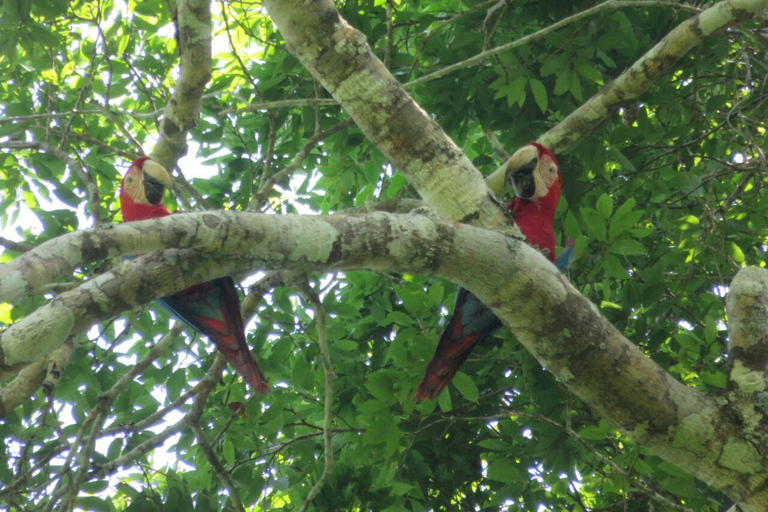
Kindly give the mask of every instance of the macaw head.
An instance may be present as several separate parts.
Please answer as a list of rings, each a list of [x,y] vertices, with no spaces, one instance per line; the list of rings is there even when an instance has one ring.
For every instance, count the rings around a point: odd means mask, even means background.
[[[141,157],[134,161],[122,181],[120,193],[121,208],[124,220],[129,221],[145,219],[168,215],[168,211],[162,203],[166,189],[170,189],[172,184],[171,177],[164,167],[147,157]]]
[[[512,155],[507,164],[506,175],[507,179],[512,186],[516,196],[520,199],[526,201],[536,202],[546,197],[554,199],[555,206],[561,194],[562,181],[558,164],[553,154],[547,148],[533,141],[532,143],[521,148]]]

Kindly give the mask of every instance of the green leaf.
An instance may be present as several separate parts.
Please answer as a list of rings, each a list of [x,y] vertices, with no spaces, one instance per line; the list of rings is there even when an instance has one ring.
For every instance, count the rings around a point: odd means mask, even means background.
[[[524,77],[517,77],[505,88],[508,106],[512,106],[515,102],[522,108],[526,98],[525,87],[528,79]]]
[[[85,511],[102,512],[110,512],[110,504],[102,498],[94,496],[80,496],[75,499],[75,506]]]
[[[403,312],[399,311],[393,311],[384,319],[384,324],[395,324],[403,326],[410,326],[414,324],[413,318],[409,315]]]
[[[579,431],[579,436],[586,440],[595,441],[599,441],[607,438],[610,433],[610,429],[602,425],[598,426],[592,425],[586,427]]]
[[[570,89],[571,80],[570,76],[571,72],[566,69],[559,72],[557,74],[556,84],[553,92],[557,96],[561,96]]]
[[[399,496],[405,495],[415,488],[415,486],[399,482],[395,482],[397,483],[392,484],[392,494]]]
[[[602,242],[606,241],[606,234],[607,230],[606,225],[607,221],[606,218],[595,210],[590,208],[582,208],[580,211],[583,220],[585,221],[588,237],[594,240]]]
[[[444,285],[440,282],[436,282],[430,286],[428,293],[429,301],[432,306],[438,306],[442,304],[444,293]]]
[[[745,255],[741,248],[737,244],[733,242],[728,242],[728,248],[729,254],[735,263],[739,264],[743,264],[745,261]]]
[[[548,105],[548,98],[546,89],[542,82],[536,79],[530,79],[529,84],[534,98],[542,113],[546,113]]]
[[[685,498],[692,498],[697,497],[699,493],[695,482],[688,480],[684,480],[677,478],[667,478],[659,480],[659,483],[663,489],[676,495]]]
[[[579,78],[577,73],[572,72],[569,77],[570,79],[569,90],[574,98],[579,102],[583,101],[583,96],[581,82]]]
[[[605,193],[600,195],[597,201],[597,210],[602,216],[606,220],[610,219],[613,208],[613,200]]]
[[[575,239],[581,235],[581,229],[577,220],[575,216],[572,211],[568,211],[566,215],[564,224],[565,226],[565,233],[567,237]]]
[[[479,392],[477,386],[469,376],[463,372],[458,371],[453,378],[452,382],[462,396],[467,400],[471,402],[476,402],[479,397]]]
[[[452,402],[450,394],[448,387],[446,387],[438,396],[437,401],[439,406],[442,411],[447,412],[452,411]]]
[[[602,76],[599,71],[595,68],[587,64],[576,64],[576,70],[585,78],[599,85],[603,85],[603,80]]]
[[[390,370],[380,370],[369,375],[365,385],[369,392],[376,398],[386,402],[392,399],[393,395],[393,388],[395,380],[398,377],[397,372]]]
[[[645,255],[647,251],[645,245],[638,241],[630,238],[621,238],[612,242],[609,248],[610,252],[618,255],[627,256],[632,256]]]
[[[228,464],[233,465],[235,462],[235,450],[234,446],[230,440],[226,440],[223,445],[223,453],[224,459]]]
[[[354,351],[359,349],[359,344],[352,340],[345,339],[341,339],[334,342],[333,346],[341,350],[348,351]]]
[[[109,487],[109,482],[105,480],[96,480],[88,482],[82,484],[80,488],[81,491],[90,494],[96,494],[101,492],[105,490]]]
[[[507,459],[497,459],[489,463],[487,470],[487,474],[489,479],[507,483],[518,482],[522,482],[527,480],[527,476],[525,470],[517,464]]]
[[[717,373],[705,371],[701,373],[700,377],[701,381],[709,386],[721,389],[725,389],[727,385],[727,375],[723,372],[717,372]]]
[[[483,448],[496,451],[501,451],[505,452],[510,450],[510,444],[498,439],[486,439],[481,441],[477,444]]]

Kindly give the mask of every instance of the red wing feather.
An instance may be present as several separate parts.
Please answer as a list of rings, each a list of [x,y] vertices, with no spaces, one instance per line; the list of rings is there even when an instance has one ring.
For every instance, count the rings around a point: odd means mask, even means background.
[[[452,379],[475,347],[500,326],[498,319],[472,294],[460,287],[453,315],[440,338],[434,357],[427,367],[425,376],[419,386],[414,399],[435,399]]]
[[[172,296],[159,298],[158,302],[166,307],[180,319],[202,334],[209,337],[226,359],[245,380],[259,392],[268,392],[267,380],[261,371],[246,342],[243,322],[240,312],[240,304],[232,278],[227,277],[192,286]]]

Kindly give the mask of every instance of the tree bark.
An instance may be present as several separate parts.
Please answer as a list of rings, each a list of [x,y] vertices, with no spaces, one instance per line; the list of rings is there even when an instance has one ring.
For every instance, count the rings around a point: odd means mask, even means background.
[[[70,234],[49,242],[0,268],[32,269],[23,261],[52,246],[69,247],[72,267],[83,264],[75,249],[95,246],[134,253],[176,246],[129,262],[64,294],[0,334],[0,362],[6,370],[33,362],[99,320],[198,282],[246,270],[285,268],[322,271],[359,269],[388,270],[445,277],[469,289],[491,308],[545,367],[623,433],[665,460],[678,465],[741,502],[745,512],[764,510],[768,499],[765,488],[768,463],[765,426],[757,425],[745,432],[740,419],[720,401],[675,380],[614,328],[540,253],[519,240],[497,232],[418,215],[373,214],[353,216],[336,215],[326,217],[274,216],[245,212],[208,212],[181,215]]]
[[[212,69],[211,45],[212,41],[211,6],[210,0],[179,0],[177,4],[177,21],[178,37],[177,42],[180,56],[179,77],[172,98],[166,106],[159,130],[160,137],[150,156],[169,170],[174,170],[179,159],[187,153],[187,133],[197,124],[200,113],[203,92],[211,77]]]

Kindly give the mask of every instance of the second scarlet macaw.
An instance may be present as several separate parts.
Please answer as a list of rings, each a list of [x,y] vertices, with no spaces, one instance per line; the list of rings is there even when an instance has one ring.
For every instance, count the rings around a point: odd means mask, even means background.
[[[554,255],[555,249],[555,235],[553,229],[554,216],[561,194],[562,181],[558,164],[553,154],[546,148],[537,143],[532,143],[518,150],[510,159],[507,165],[507,178],[511,181],[516,197],[506,203],[507,208],[512,211],[513,218],[531,245],[535,246],[564,273],[567,269],[573,256],[573,246],[570,242],[556,263]],[[435,354],[427,367],[425,376],[418,387],[414,400],[436,398],[452,379],[474,348],[502,325],[494,313],[470,292],[459,287],[453,315],[440,338]]]
[[[209,338],[240,375],[258,392],[269,392],[266,379],[247,345],[239,300],[232,277],[224,277],[189,287],[171,296],[157,298],[158,302],[195,330]],[[166,189],[170,189],[171,177],[163,166],[145,156],[134,161],[123,179],[120,192],[121,209],[124,221],[146,220],[171,215],[163,203],[163,197]]]

